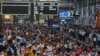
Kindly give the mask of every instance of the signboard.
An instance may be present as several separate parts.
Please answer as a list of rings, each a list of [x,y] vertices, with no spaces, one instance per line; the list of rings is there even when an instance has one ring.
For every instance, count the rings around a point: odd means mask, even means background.
[[[27,3],[2,3],[2,8],[1,6],[2,14],[23,14],[21,15],[25,14],[29,14],[29,4]]]
[[[3,6],[2,9],[2,13],[5,14],[28,14],[28,6]]]
[[[68,17],[68,12],[66,11],[60,11],[59,13],[59,17]]]
[[[70,13],[71,15],[70,11],[66,11],[65,9],[65,11],[63,10],[61,11],[59,11],[59,17],[64,17],[62,18],[70,17]]]
[[[40,7],[40,12],[42,12],[44,14],[57,14],[57,9],[58,11],[57,6],[51,6],[53,7],[47,6],[43,6],[45,7]]]

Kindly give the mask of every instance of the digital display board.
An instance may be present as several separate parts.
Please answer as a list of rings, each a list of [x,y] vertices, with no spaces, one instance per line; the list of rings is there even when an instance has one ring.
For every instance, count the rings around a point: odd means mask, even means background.
[[[2,6],[2,13],[5,14],[28,14],[28,6]]]
[[[68,17],[69,16],[69,12],[67,11],[59,11],[59,17]]]
[[[44,14],[57,14],[57,6],[53,6],[51,9],[49,6],[44,6],[42,11],[40,7],[40,12],[42,12]]]
[[[5,2],[1,3],[2,5],[1,6],[1,10],[2,14],[13,14],[11,15],[16,14],[23,14],[21,15],[25,14],[29,14],[29,10],[30,8],[29,3],[10,3]]]

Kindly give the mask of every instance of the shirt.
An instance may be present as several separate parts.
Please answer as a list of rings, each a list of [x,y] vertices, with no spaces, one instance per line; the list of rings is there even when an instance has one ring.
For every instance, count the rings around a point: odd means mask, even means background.
[[[22,37],[20,37],[19,40],[20,43],[26,43],[26,39]]]
[[[97,56],[97,53],[90,52],[88,55],[89,56]]]
[[[97,40],[99,40],[100,42],[100,35],[98,35]]]

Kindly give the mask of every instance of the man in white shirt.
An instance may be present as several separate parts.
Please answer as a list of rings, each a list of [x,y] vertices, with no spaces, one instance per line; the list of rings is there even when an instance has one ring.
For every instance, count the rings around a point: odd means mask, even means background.
[[[88,56],[97,56],[97,53],[95,48],[92,48],[92,51],[88,53]]]
[[[91,52],[87,55],[90,56],[97,56],[97,53],[95,52],[96,53],[92,52]]]

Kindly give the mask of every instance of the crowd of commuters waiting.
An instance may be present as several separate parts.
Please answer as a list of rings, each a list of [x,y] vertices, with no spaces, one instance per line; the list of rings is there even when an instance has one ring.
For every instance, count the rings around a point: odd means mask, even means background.
[[[67,25],[65,24],[63,28],[64,28],[63,31],[67,33],[71,36],[77,40],[79,40],[83,42],[91,45],[92,46],[96,47],[96,46],[100,47],[100,29],[94,28],[90,26],[86,26],[74,25]]]
[[[75,28],[75,25],[74,27],[69,25],[66,25],[63,30],[63,31],[58,31],[60,30],[54,29],[50,29],[43,26],[29,25],[12,25],[8,26],[2,26],[2,28],[0,30],[0,56],[100,56],[100,52],[96,50],[95,46],[90,47],[91,46],[86,46],[83,44],[77,41],[77,40],[85,41],[83,42],[89,43],[90,41],[92,42],[91,38],[92,40],[93,38],[94,43],[93,41],[94,45],[95,45],[95,40],[97,44],[98,42],[98,46],[100,45],[99,42],[100,38],[99,40],[99,32],[97,30],[93,30],[88,28],[87,29],[83,28]],[[76,39],[78,40],[71,39],[70,40],[70,36],[72,36]],[[64,32],[62,32],[65,31],[66,33],[65,35]],[[89,35],[93,35],[93,37],[91,36]]]

